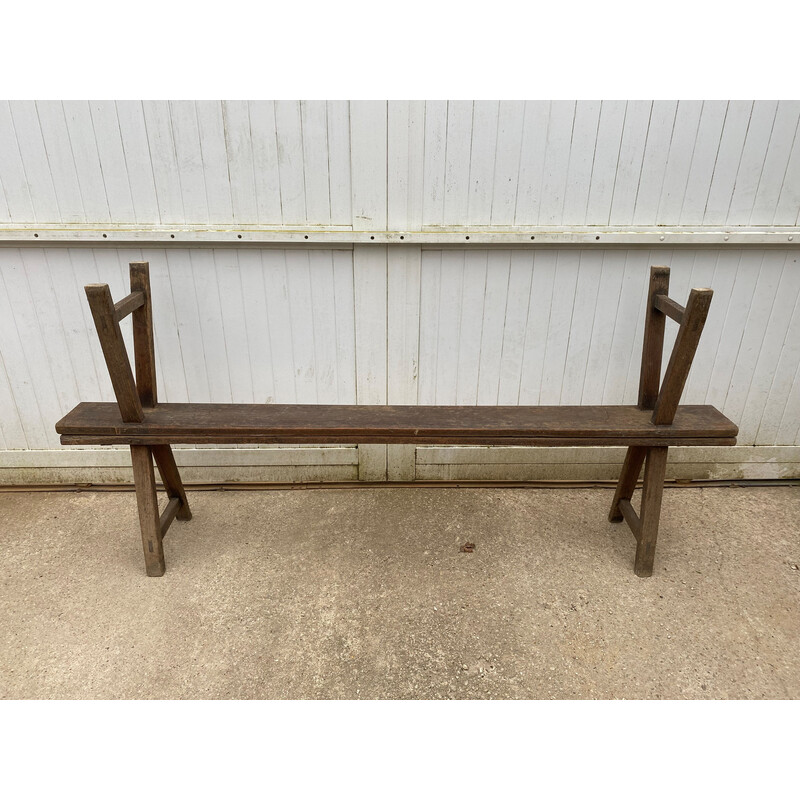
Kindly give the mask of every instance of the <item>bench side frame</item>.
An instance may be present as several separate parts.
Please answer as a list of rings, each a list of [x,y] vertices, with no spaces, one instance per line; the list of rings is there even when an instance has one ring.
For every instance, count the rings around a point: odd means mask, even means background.
[[[86,293],[123,422],[142,423],[145,418],[143,410],[157,406],[157,382],[149,262],[129,263],[131,293],[114,305],[108,284],[93,284],[85,287]],[[147,576],[157,576],[165,574],[163,539],[173,519],[190,520],[191,512],[170,444],[136,445],[130,445]],[[135,371],[135,378],[119,324],[128,315],[132,315]],[[154,467],[154,459],[168,497],[167,509],[159,516]]]
[[[668,297],[670,270],[667,266],[651,266],[645,321],[638,401],[639,408],[653,411],[651,420],[654,425],[671,425],[674,419],[708,313],[713,293],[712,289],[692,289],[685,308]],[[638,577],[652,576],[668,451],[668,447],[652,447],[630,446],[627,451],[609,514],[610,522],[626,521],[637,542],[634,571]],[[666,316],[678,322],[679,329],[663,379],[660,379]],[[643,465],[645,469],[640,510],[638,515],[631,502]]]

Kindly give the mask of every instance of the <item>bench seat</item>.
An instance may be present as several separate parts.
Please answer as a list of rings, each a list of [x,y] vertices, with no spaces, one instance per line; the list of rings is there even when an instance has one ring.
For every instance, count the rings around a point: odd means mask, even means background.
[[[137,445],[233,443],[446,444],[548,446],[633,446],[734,445],[738,427],[712,405],[680,405],[671,425],[656,425],[651,421],[652,411],[634,406],[391,406],[163,403],[154,408],[144,408],[144,422],[123,422],[117,403],[82,402],[55,425],[63,444],[120,444]]]

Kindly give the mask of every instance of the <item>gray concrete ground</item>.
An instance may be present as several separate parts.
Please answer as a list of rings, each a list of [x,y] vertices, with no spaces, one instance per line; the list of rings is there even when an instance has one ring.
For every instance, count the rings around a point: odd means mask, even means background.
[[[0,536],[5,560],[0,595],[0,693],[3,698],[798,698],[800,691],[800,491],[796,487],[675,489],[666,490],[655,577],[640,580],[631,572],[635,542],[625,526],[606,522],[610,489],[383,488],[190,493],[194,520],[174,523],[165,542],[167,573],[161,579],[144,577],[133,493],[0,493]],[[465,540],[476,543],[474,554],[459,552]]]

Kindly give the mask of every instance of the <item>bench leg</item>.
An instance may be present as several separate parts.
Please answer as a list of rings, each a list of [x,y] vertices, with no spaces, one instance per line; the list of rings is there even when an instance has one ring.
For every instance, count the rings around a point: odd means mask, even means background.
[[[629,447],[624,462],[609,515],[609,522],[620,522],[624,519],[619,506],[620,500],[631,501],[647,451],[646,447]]]
[[[180,506],[176,515],[179,520],[190,520],[192,516],[177,466],[170,445],[153,445],[151,449],[167,494],[169,498],[179,498]]]
[[[634,570],[638,577],[648,577],[652,575],[658,530],[668,451],[667,447],[648,447],[645,467],[640,514],[640,523]]]
[[[147,575],[154,577],[162,576],[165,571],[165,564],[162,541],[153,462],[150,447],[139,445],[130,445],[139,516]]]

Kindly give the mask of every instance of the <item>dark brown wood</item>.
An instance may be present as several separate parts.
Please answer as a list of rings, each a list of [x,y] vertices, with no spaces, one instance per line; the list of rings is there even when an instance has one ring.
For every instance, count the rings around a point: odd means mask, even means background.
[[[647,442],[657,445],[693,441],[708,444],[735,437],[738,428],[713,406],[681,406],[671,426],[652,425],[649,412],[633,406],[392,406],[278,405],[172,403],[145,410],[142,424],[124,423],[114,403],[81,403],[55,426],[61,435],[89,437],[121,443],[130,439],[150,444],[189,443],[241,443],[255,441],[275,443],[344,443],[381,442],[392,443],[432,441],[442,443],[492,442],[510,444],[518,441],[535,446],[552,441],[562,446],[568,442],[614,445]]]
[[[178,519],[184,521],[190,520],[192,516],[177,466],[175,462],[172,450],[169,445],[155,445],[151,448],[167,495],[172,499],[179,499],[179,508],[177,514]]]
[[[609,515],[609,522],[621,522],[624,516],[620,507],[621,500],[628,500],[632,498],[647,451],[645,447],[628,447]]]
[[[152,407],[156,405],[157,399],[156,367],[151,294],[148,262],[131,262],[129,266],[130,270],[130,283],[132,292],[141,293],[144,299],[142,304],[132,314],[136,384],[142,407]]]
[[[682,322],[685,311],[684,307],[664,294],[657,294],[654,299],[654,304],[657,309],[671,318],[680,324]]]
[[[119,325],[115,315],[114,304],[107,284],[93,284],[85,287],[86,293],[118,405],[121,418],[127,422],[140,422],[144,419],[141,402],[139,398]]]
[[[170,525],[177,515],[181,505],[179,498],[173,497],[168,502],[163,512],[161,513],[159,521],[159,529],[162,542]]]
[[[636,576],[649,578],[652,574],[659,526],[660,512],[668,453],[668,447],[655,447],[649,449],[646,457],[641,506],[639,517],[640,522],[634,569]]]
[[[181,436],[178,443],[176,436],[123,434],[114,436],[78,435],[62,435],[59,442],[64,445],[98,445],[105,446],[138,444],[152,447],[163,443],[202,444],[341,444],[347,445],[370,444],[461,445],[539,447],[624,447],[633,446],[644,447],[663,446],[666,442],[674,446],[734,446],[737,442],[736,436],[720,437],[690,438],[616,436],[587,438],[553,437],[530,437],[526,438],[482,436],[401,436],[393,437],[364,435],[358,438],[350,436],[313,436],[300,434],[275,436],[254,435],[233,437],[229,434],[210,433],[201,435]]]
[[[652,419],[655,425],[670,425],[677,411],[680,400],[708,313],[713,291],[709,289],[692,289],[686,309],[654,409]]]
[[[141,292],[137,291],[130,294],[114,305],[115,314],[115,318],[117,322],[121,321],[134,311],[140,307],[145,303],[145,295]]]
[[[131,446],[131,453],[145,563],[147,576],[159,577],[165,573],[165,564],[161,533],[161,521],[158,509],[155,478],[150,448],[145,446]]]
[[[627,523],[634,537],[638,542],[641,537],[641,522],[629,499],[622,498],[619,502],[619,508],[623,518]]]
[[[656,307],[655,300],[658,295],[668,295],[670,268],[663,266],[651,266],[648,299],[646,308],[638,403],[641,409],[652,409],[655,405],[659,390],[665,323],[666,318],[663,312]]]

